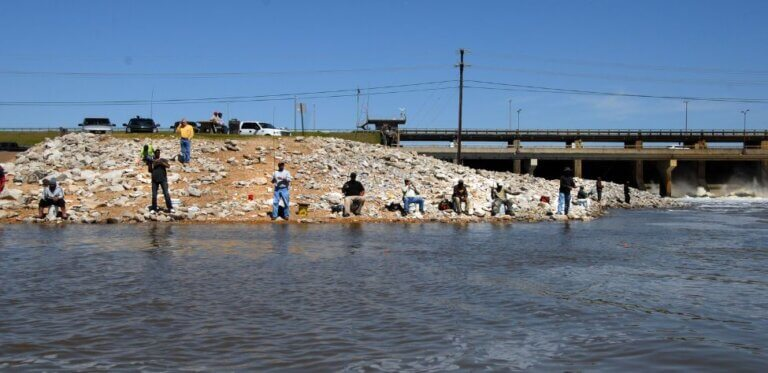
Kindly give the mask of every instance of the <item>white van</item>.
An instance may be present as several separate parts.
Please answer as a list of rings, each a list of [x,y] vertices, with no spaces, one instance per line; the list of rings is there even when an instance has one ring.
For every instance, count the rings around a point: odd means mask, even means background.
[[[234,119],[229,121],[229,125],[230,133],[234,134],[264,136],[289,136],[291,132],[283,128],[277,128],[270,123],[255,121],[241,121]]]

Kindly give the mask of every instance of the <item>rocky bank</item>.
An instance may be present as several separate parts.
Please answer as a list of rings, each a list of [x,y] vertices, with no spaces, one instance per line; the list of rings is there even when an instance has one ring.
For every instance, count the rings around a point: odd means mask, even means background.
[[[169,185],[172,197],[178,205],[173,214],[150,214],[147,209],[151,196],[150,176],[144,164],[139,162],[140,148],[149,142],[168,159],[178,152],[178,140],[169,135],[161,139],[136,138],[128,139],[81,133],[74,133],[47,140],[18,155],[14,162],[3,164],[10,180],[0,198],[0,219],[6,222],[40,222],[35,217],[43,179],[55,177],[65,191],[71,223],[118,223],[156,221],[267,222],[272,204],[271,174],[277,161],[285,161],[294,178],[291,194],[292,220],[302,222],[357,221],[472,221],[495,220],[532,221],[574,219],[588,220],[601,214],[605,208],[656,208],[669,206],[674,203],[650,193],[633,189],[631,206],[623,204],[623,186],[606,181],[601,205],[594,201],[589,209],[573,205],[569,217],[552,216],[557,204],[558,181],[517,174],[476,170],[413,153],[401,148],[390,148],[331,138],[245,138],[241,140],[193,140],[192,162],[185,165],[173,161],[169,170]],[[341,202],[340,188],[350,172],[357,172],[359,180],[365,185],[367,201],[362,216],[346,218],[331,212],[331,206]],[[404,217],[383,207],[391,202],[400,202],[403,178],[410,178],[427,201],[426,212]],[[457,215],[450,211],[439,211],[436,204],[444,198],[450,198],[452,187],[461,178],[468,185],[474,204],[473,215]],[[490,189],[497,183],[501,183],[514,193],[514,216],[491,217]],[[298,217],[295,207],[300,203],[309,205],[309,215]],[[577,179],[577,185],[584,185],[588,191],[594,188],[594,181]],[[540,202],[542,196],[550,196],[550,203]]]

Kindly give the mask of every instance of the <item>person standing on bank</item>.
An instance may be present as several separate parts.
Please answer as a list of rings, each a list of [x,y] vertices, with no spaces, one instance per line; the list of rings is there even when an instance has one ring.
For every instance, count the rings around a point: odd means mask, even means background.
[[[574,182],[571,168],[566,167],[563,172],[560,178],[560,183],[558,199],[558,203],[557,214],[561,214],[568,215],[570,207],[571,201],[571,193],[572,189],[576,188],[575,182]]]
[[[599,202],[601,201],[602,193],[604,187],[602,182],[602,178],[600,177],[598,177],[596,183],[597,201]]]
[[[290,190],[291,175],[289,171],[285,170],[285,166],[284,162],[278,162],[278,170],[274,172],[272,182],[274,187],[273,208],[271,219],[276,220],[279,214],[279,206],[281,199],[284,205],[283,216],[285,220],[289,220],[290,210],[289,203],[290,199],[289,188]]]
[[[360,182],[356,180],[356,173],[350,173],[350,180],[345,183],[342,188],[342,192],[344,195],[343,217],[349,217],[350,211],[356,215],[360,215],[362,211],[362,208],[365,202],[365,188]],[[355,209],[352,209],[354,203]]]
[[[155,213],[158,209],[157,202],[158,187],[162,190],[168,214],[174,212],[168,186],[167,177],[167,169],[169,166],[169,161],[160,157],[160,150],[156,149],[154,152],[154,158],[151,166],[152,168],[152,198],[150,210],[151,213]]]
[[[630,204],[630,188],[629,181],[625,181],[624,186],[624,193],[625,203]]]
[[[180,124],[175,131],[181,136],[180,145],[180,159],[179,159],[181,163],[189,163],[191,158],[191,140],[194,136],[194,126],[188,125],[185,118],[183,118]]]

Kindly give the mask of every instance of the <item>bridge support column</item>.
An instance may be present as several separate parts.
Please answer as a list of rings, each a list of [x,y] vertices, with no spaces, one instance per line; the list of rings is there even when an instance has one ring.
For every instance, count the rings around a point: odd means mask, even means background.
[[[697,186],[707,189],[706,174],[706,162],[704,161],[697,161]]]
[[[661,178],[660,187],[660,195],[664,197],[672,197],[672,171],[676,168],[677,164],[677,160],[672,160],[660,161],[657,163],[657,167],[660,173]]]
[[[528,174],[533,176],[538,163],[537,160],[538,159],[530,159],[529,164],[528,170]]]
[[[624,144],[626,149],[627,148],[632,149],[632,148],[637,149],[642,149],[643,147],[643,141],[641,140],[634,140],[636,141],[625,142]]]
[[[520,141],[519,139],[515,139],[512,141],[508,141],[508,148],[512,148],[519,149],[521,146]]]
[[[574,177],[581,178],[583,177],[582,162],[582,160],[578,159],[573,161],[574,163],[573,172],[574,170]]]
[[[644,164],[642,160],[636,160],[634,166],[634,182],[637,188],[641,190],[645,190],[644,177],[644,169],[643,171]]]
[[[521,174],[522,172],[522,160],[520,159],[514,159],[513,162],[513,173],[517,174]]]
[[[760,163],[759,175],[761,184],[765,187],[768,186],[768,160],[761,160]],[[764,140],[765,141],[761,141],[760,149],[768,149],[768,141]]]

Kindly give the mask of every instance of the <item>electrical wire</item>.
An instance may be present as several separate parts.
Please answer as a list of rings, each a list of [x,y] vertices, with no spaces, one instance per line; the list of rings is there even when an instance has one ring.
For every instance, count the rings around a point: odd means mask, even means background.
[[[549,93],[579,95],[590,95],[605,96],[628,97],[658,99],[667,99],[697,101],[724,102],[743,103],[768,104],[768,99],[760,98],[715,97],[687,96],[660,95],[625,93],[585,90],[556,88],[539,86],[504,83],[487,81],[473,80],[464,80],[467,82],[481,84],[481,86],[465,85],[465,88],[506,91],[518,91],[542,93]]]
[[[194,98],[182,98],[151,100],[114,100],[92,101],[0,101],[0,106],[124,106],[153,104],[157,105],[209,103],[229,103],[275,101],[292,100],[297,96],[307,99],[335,98],[356,96],[358,89],[346,89],[293,93],[286,93],[246,96],[237,96]],[[456,80],[438,81],[372,87],[359,90],[365,94],[374,95],[431,91],[457,88],[453,85],[443,86],[447,83],[452,83]],[[395,88],[407,88],[425,86],[430,85],[438,87],[391,90]]]
[[[203,78],[201,79],[236,77],[235,78],[292,75],[320,74],[386,72],[395,72],[425,70],[431,70],[443,68],[450,68],[450,65],[422,65],[420,66],[405,66],[337,69],[326,69],[283,71],[257,71],[235,72],[161,72],[153,73],[131,72],[89,72],[67,71],[33,71],[11,70],[0,70],[0,75],[6,75],[22,77],[64,77],[87,78],[177,78],[190,79]]]

